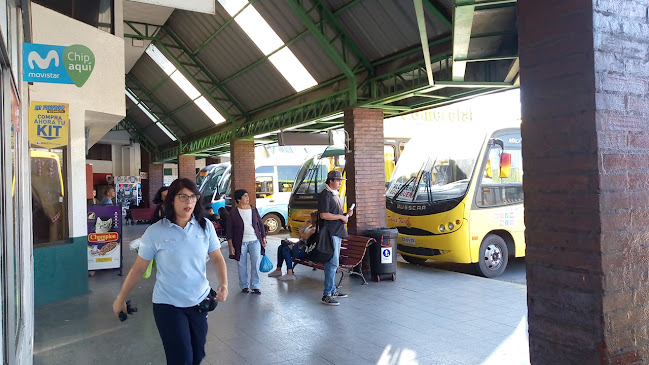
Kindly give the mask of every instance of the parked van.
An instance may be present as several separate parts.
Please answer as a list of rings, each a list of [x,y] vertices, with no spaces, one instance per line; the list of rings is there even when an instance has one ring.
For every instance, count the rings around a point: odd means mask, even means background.
[[[284,158],[258,161],[255,168],[255,186],[256,206],[265,224],[269,229],[269,234],[276,234],[288,223],[288,204],[296,176],[300,168],[301,162],[293,162]],[[216,177],[218,173],[217,169],[207,173],[208,177],[200,188],[203,206],[211,205],[216,213],[220,207],[231,207],[231,167],[228,162],[220,177]],[[219,178],[218,186],[214,189],[210,180]]]

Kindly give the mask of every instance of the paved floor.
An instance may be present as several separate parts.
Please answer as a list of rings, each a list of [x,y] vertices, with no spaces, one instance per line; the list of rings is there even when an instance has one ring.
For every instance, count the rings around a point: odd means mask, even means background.
[[[319,302],[322,289],[323,273],[300,265],[296,269],[296,282],[282,282],[262,274],[262,295],[242,294],[237,289],[234,261],[227,260],[231,293],[227,301],[210,314],[205,364],[370,364],[393,365],[438,364],[529,364],[526,318],[526,286],[405,263],[399,259],[396,281],[361,284],[359,278],[344,279],[342,291],[349,294],[338,307],[325,306]],[[114,317],[111,306],[123,280],[114,270],[98,271],[90,280],[90,292],[86,295],[44,306],[35,311],[34,364],[164,364],[164,353],[152,316],[151,295],[154,279],[143,279],[131,294],[131,300],[140,310],[123,324]],[[125,226],[124,235],[126,242],[139,237],[147,225]],[[270,258],[276,263],[275,252],[280,240],[275,237],[269,243]],[[125,263],[128,270],[136,256],[125,248]],[[214,284],[217,278],[212,270],[207,269],[210,279]]]

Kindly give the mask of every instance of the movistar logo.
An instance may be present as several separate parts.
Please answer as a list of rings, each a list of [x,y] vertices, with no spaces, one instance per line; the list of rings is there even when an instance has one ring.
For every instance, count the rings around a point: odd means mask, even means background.
[[[55,67],[59,67],[60,60],[58,54],[55,50],[50,50],[47,55],[45,59],[41,58],[41,56],[35,51],[30,52],[28,56],[28,63],[30,68],[34,70],[34,62],[41,69],[45,69],[49,68],[53,59]]]

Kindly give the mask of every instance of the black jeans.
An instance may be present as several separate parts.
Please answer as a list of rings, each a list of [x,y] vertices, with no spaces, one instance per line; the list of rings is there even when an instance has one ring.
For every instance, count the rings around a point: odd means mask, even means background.
[[[170,305],[153,303],[153,312],[155,320],[164,348],[167,361],[167,365],[199,365],[205,356],[204,347],[206,342],[207,328],[207,312],[199,312],[197,307],[180,308]]]

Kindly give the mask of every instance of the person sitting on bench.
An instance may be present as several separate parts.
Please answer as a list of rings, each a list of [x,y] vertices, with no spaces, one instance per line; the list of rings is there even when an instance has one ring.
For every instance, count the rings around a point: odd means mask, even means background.
[[[299,228],[300,236],[300,240],[296,242],[292,242],[287,240],[282,240],[282,244],[278,247],[277,258],[278,256],[277,263],[277,269],[268,274],[269,277],[279,277],[279,280],[287,281],[290,280],[296,280],[293,271],[293,258],[306,258],[305,248],[307,241],[312,237],[316,239],[315,235],[317,218],[317,209],[310,213],[310,219],[306,220],[303,226]],[[283,261],[286,261],[287,267],[287,273],[282,276],[282,271]]]

